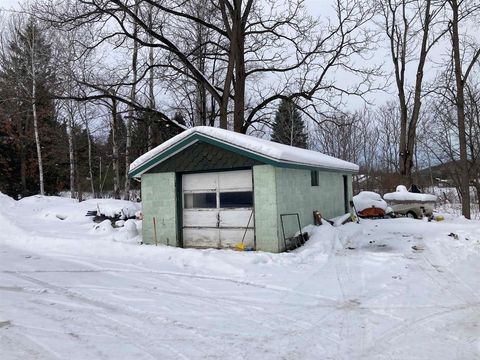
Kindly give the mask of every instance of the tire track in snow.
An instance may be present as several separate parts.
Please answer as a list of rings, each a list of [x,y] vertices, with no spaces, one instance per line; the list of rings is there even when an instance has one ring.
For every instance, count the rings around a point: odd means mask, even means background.
[[[208,305],[211,305],[213,300],[218,303],[219,300],[224,304],[226,309],[234,309],[238,306],[238,302],[235,298],[219,299],[217,295],[217,298],[208,297],[201,299],[188,293],[184,293],[174,292],[157,288],[157,289],[149,291],[155,293],[171,293],[174,295],[182,295],[195,300],[193,306],[200,301],[201,301]],[[278,313],[272,313],[267,317],[263,317],[257,321],[256,317],[248,317],[249,321],[255,323],[255,325],[268,328],[271,330],[276,327],[275,323],[286,324],[284,321],[277,321],[273,324],[271,324],[272,319],[277,319]],[[25,274],[23,275],[18,272],[15,274],[20,277],[29,281],[33,281],[40,286],[42,286],[39,291],[43,291],[45,287],[52,286],[52,284],[46,283]],[[75,271],[66,271],[66,273],[89,272],[100,272],[98,271],[73,270]],[[44,273],[48,273],[53,271],[30,271],[26,274]],[[122,271],[117,274],[122,278],[125,278],[120,275],[127,273],[139,273],[138,271],[130,272],[132,271]],[[111,269],[103,269],[107,271],[100,271],[109,273],[111,272],[117,273]],[[156,274],[158,273],[156,272],[147,271],[149,272],[142,272],[140,273]],[[93,305],[98,306],[103,304],[99,304],[96,301]],[[62,291],[65,291],[65,289],[61,287],[57,287]],[[63,272],[60,270],[55,270],[52,272]],[[114,290],[117,288],[107,288],[110,290]],[[80,287],[83,289],[88,289],[88,287]],[[326,306],[322,306],[323,308],[332,306],[328,305]],[[338,303],[333,306],[338,307]],[[255,313],[255,308],[251,310]],[[91,301],[87,302],[92,305]],[[291,306],[296,305],[294,304],[290,304]],[[243,311],[238,311],[240,313]],[[242,310],[245,312],[245,309]]]
[[[145,271],[137,270],[111,269],[78,269],[74,270],[68,269],[36,270],[32,270],[12,271],[8,270],[0,271],[0,273],[13,274],[24,274],[47,273],[111,273],[109,274],[117,273],[148,274],[172,276],[205,280],[211,280],[227,282],[239,285],[243,285],[257,288],[266,289],[282,293],[291,293],[322,300],[329,302],[333,305],[336,303],[332,298],[306,292],[300,292],[293,289],[275,285],[263,284],[247,280],[237,279],[211,275],[207,275],[166,271],[145,270]]]
[[[110,311],[120,311],[123,313],[132,313],[131,309],[124,308],[120,309],[108,303],[85,297],[84,295],[78,294],[67,289],[32,277],[28,275],[17,272],[13,274],[23,279],[34,283],[45,288],[52,289],[54,293],[66,296],[72,299],[79,299],[84,303],[106,309]],[[201,337],[205,343],[218,343],[218,336],[206,336],[202,333],[199,333],[196,328],[184,324],[176,320],[171,320],[166,317],[159,318],[160,316],[156,315],[154,320],[149,315],[146,319],[143,312],[134,311],[134,316],[141,316],[143,321],[149,322],[154,326],[158,326],[157,320],[162,320],[168,325],[174,325],[178,328],[192,332],[197,337]],[[277,316],[274,314],[263,320],[258,320],[253,317],[249,317],[249,321],[262,326],[270,325],[269,322],[270,321]],[[140,349],[145,350],[145,347],[138,346],[145,340],[138,337],[134,337],[135,343]],[[228,299],[228,303],[227,309],[235,308],[235,301]],[[118,328],[113,328],[112,330],[114,334],[118,332],[121,334],[123,330]],[[205,303],[211,305],[212,299],[209,298],[204,300]],[[141,329],[137,329],[138,333],[144,335]],[[267,326],[271,332],[272,326]],[[157,339],[156,338],[152,340],[153,344]],[[112,318],[114,321],[118,321],[116,319]],[[225,311],[225,315],[229,312]],[[156,274],[158,272],[152,272]],[[195,296],[195,300],[198,300]],[[176,349],[170,349],[173,351]],[[127,340],[129,339],[126,335]]]
[[[438,266],[434,265],[431,259],[424,254],[421,255],[425,261],[431,268],[435,270],[438,276],[444,280],[451,286],[462,286],[464,290],[465,290],[471,294],[465,298],[462,298],[463,301],[468,302],[472,296],[476,301],[480,301],[480,296],[475,289],[468,284],[445,266],[441,266],[441,271]],[[455,294],[459,293],[451,289],[450,291]],[[447,277],[447,273],[451,277],[449,278]]]
[[[444,310],[433,313],[399,325],[395,326],[376,339],[375,338],[374,344],[365,350],[367,354],[363,353],[363,355],[373,355],[374,352],[378,354],[378,347],[384,348],[394,341],[408,332],[412,332],[417,327],[422,327],[437,318],[459,311],[470,310],[475,307],[480,307],[480,303],[476,304],[468,304],[456,305],[449,307],[445,306]]]
[[[70,291],[66,288],[61,287],[17,272],[12,273],[25,281],[29,281],[42,287],[50,289],[54,294],[64,296],[70,299],[74,300],[106,310],[113,313],[123,315],[127,314],[133,319],[140,317],[143,325],[146,321],[151,324],[153,328],[157,327],[160,320],[166,324],[180,329],[189,331],[205,339],[218,341],[218,339],[200,334],[192,327],[175,320],[170,319],[155,313],[155,321],[146,313],[131,307],[125,307],[120,308],[105,301],[96,299],[92,299],[81,294]],[[152,359],[158,359],[157,356],[148,352],[145,347],[138,345],[144,342],[145,334],[143,329],[137,328],[138,335],[133,338],[135,342],[131,344],[151,355]],[[112,335],[125,333],[122,327],[114,327]],[[126,341],[133,340],[129,331],[123,337]],[[180,356],[181,352],[173,348],[170,349],[176,356]],[[116,321],[114,317],[108,316],[104,319]],[[152,338],[151,343],[158,342],[158,337]],[[182,354],[182,358],[188,359],[189,357]],[[101,315],[94,313],[97,317]]]

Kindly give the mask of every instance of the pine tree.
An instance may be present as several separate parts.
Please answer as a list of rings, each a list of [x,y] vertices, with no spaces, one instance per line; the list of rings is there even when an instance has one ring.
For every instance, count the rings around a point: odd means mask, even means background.
[[[61,156],[56,150],[60,144],[57,139],[63,139],[64,135],[55,118],[54,104],[52,98],[52,90],[54,82],[53,60],[51,46],[44,33],[32,18],[24,22],[20,19],[12,22],[9,35],[5,37],[0,55],[0,127],[4,128],[4,124],[10,124],[10,144],[15,149],[18,166],[12,179],[18,176],[20,186],[17,191],[23,195],[28,195],[33,193],[57,192],[57,180],[63,182],[62,175],[57,166]],[[52,173],[46,174],[47,170]]]
[[[307,135],[305,129],[305,125],[300,113],[295,104],[287,100],[282,100],[276,113],[274,123],[272,129],[273,131],[271,137],[272,141],[297,147],[302,148],[307,148]]]

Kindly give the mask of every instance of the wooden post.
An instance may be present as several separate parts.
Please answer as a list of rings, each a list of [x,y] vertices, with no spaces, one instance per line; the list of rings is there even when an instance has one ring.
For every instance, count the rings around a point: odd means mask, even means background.
[[[156,220],[154,216],[153,219],[154,233],[155,241],[155,245],[158,246],[157,232],[156,227]]]

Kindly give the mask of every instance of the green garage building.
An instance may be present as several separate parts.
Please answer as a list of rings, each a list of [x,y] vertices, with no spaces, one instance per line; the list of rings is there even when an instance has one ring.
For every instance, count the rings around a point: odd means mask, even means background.
[[[352,175],[358,171],[357,165],[313,151],[301,149],[221,129],[209,127],[195,127],[178,135],[138,158],[130,167],[130,176],[141,180],[143,220],[143,241],[148,244],[159,243],[172,246],[202,248],[230,248],[243,241],[245,247],[270,252],[284,252],[284,238],[281,223],[283,213],[284,229],[287,236],[292,236],[298,229],[297,217],[284,214],[298,214],[302,227],[313,223],[313,210],[319,210],[326,219],[349,212],[349,202],[352,197]]]

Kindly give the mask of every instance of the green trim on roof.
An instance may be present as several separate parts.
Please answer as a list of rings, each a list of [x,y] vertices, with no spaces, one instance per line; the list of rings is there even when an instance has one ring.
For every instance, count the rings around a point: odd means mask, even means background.
[[[143,164],[127,173],[132,178],[140,175],[162,161],[174,155],[178,152],[188,147],[195,142],[200,141],[219,147],[225,150],[231,151],[241,155],[275,167],[289,168],[309,170],[317,170],[347,173],[352,174],[357,172],[357,171],[345,169],[338,169],[291,162],[272,159],[266,156],[250,151],[244,149],[240,147],[217,140],[200,133],[192,133],[192,134],[183,139],[179,142],[175,144],[154,156]]]

